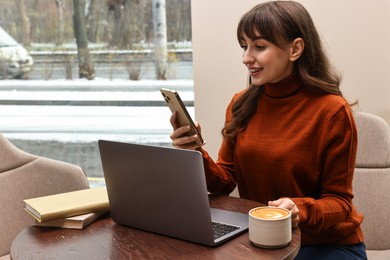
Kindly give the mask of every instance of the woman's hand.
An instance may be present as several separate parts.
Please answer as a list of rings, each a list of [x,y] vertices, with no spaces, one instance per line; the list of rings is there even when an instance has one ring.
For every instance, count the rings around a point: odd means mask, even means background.
[[[272,206],[277,207],[284,208],[291,211],[291,214],[292,228],[296,228],[298,225],[300,221],[299,216],[299,210],[296,205],[291,199],[287,198],[281,198],[279,199],[274,201],[270,201],[268,202],[268,206]]]
[[[191,128],[189,125],[180,127],[177,123],[177,114],[175,111],[170,118],[170,122],[173,128],[173,131],[170,136],[171,137],[173,146],[177,148],[195,150],[203,146],[206,143],[200,144],[197,142],[199,139],[197,135],[189,135],[190,130],[191,132]],[[198,122],[194,122],[199,132],[201,132],[201,127]]]

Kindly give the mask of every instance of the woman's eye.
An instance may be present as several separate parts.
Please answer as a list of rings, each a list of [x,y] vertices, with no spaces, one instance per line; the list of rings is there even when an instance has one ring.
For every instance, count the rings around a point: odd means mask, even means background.
[[[256,49],[260,50],[264,50],[266,47],[265,46],[257,45],[256,44]]]
[[[248,47],[245,45],[240,45],[240,46],[243,50],[247,50]]]

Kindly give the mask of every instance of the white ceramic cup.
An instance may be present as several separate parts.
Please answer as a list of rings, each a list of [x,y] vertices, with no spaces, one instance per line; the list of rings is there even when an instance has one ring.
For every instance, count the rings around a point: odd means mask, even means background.
[[[288,209],[267,206],[259,207],[249,210],[249,238],[251,242],[255,245],[259,247],[266,248],[278,248],[283,247],[288,245],[291,240],[292,236],[291,213]]]

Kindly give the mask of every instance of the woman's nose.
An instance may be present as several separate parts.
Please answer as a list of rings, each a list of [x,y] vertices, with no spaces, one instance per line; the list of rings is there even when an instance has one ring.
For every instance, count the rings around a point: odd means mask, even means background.
[[[250,64],[254,62],[254,58],[252,54],[247,50],[243,52],[242,59],[242,63],[245,64]]]

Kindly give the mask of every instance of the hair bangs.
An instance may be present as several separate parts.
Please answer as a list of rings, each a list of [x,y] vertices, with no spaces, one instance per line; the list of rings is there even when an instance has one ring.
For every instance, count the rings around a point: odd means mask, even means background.
[[[274,19],[274,15],[271,10],[267,10],[264,8],[254,8],[243,16],[240,21],[237,28],[237,38],[239,42],[243,42],[244,36],[252,40],[263,39],[272,43],[279,47],[283,46],[283,32],[282,28],[280,24],[278,24],[277,19]]]

